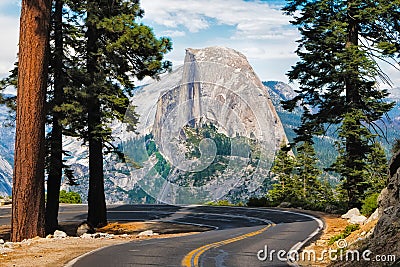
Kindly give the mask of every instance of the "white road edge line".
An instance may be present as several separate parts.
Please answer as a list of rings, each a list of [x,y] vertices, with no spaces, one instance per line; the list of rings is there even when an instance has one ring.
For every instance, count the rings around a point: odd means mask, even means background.
[[[306,217],[316,221],[318,224],[318,228],[313,232],[304,240],[295,244],[295,245],[290,248],[289,252],[295,252],[299,253],[299,250],[310,240],[314,237],[323,229],[324,229],[324,224],[322,220],[309,214],[291,211],[276,209],[261,208],[237,207],[233,207],[231,208],[244,209],[248,209],[262,211],[278,212],[287,213],[293,214]],[[288,259],[287,263],[291,266],[295,266],[297,267],[299,266],[296,260],[291,257],[290,258],[291,254],[289,254],[287,259]]]
[[[310,240],[318,234],[324,227],[324,223],[318,218],[311,215],[302,213],[287,211],[289,213],[300,215],[307,217],[314,220],[318,223],[318,228],[313,232],[304,240],[295,244],[289,251],[290,252],[295,252],[298,254],[300,249]],[[288,256],[288,261],[287,263],[291,266],[299,266],[295,258],[291,257],[292,255],[292,253],[290,253]]]
[[[96,249],[85,253],[73,259],[64,265],[63,267],[73,267],[74,264],[82,258],[89,255],[104,249],[109,247],[111,246],[115,246],[120,244],[115,244],[113,245],[107,246],[99,248]]]

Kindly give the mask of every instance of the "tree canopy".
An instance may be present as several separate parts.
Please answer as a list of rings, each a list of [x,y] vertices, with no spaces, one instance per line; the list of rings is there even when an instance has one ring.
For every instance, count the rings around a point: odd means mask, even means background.
[[[297,135],[296,142],[303,141],[312,142],[312,136],[323,135],[329,126],[333,124],[339,125],[338,133],[340,140],[339,150],[342,152],[335,170],[342,175],[349,198],[349,207],[360,207],[366,189],[364,185],[365,180],[362,174],[367,167],[368,155],[372,152],[375,138],[377,134],[385,135],[375,122],[392,108],[394,104],[384,100],[389,93],[381,87],[391,85],[391,79],[381,70],[380,63],[385,62],[397,67],[400,45],[399,25],[400,11],[400,0],[393,1],[381,0],[377,1],[359,0],[340,1],[332,0],[289,0],[283,11],[294,17],[292,24],[298,27],[301,37],[296,52],[300,59],[287,75],[291,81],[297,80],[300,85],[295,98],[284,103],[285,109],[292,110],[299,102],[303,107],[302,125],[296,130]]]

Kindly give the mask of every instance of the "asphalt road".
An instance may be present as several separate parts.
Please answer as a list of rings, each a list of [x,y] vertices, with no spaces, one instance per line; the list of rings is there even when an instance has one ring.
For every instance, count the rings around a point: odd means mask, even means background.
[[[320,221],[316,220],[312,216],[275,209],[261,209],[230,207],[195,206],[186,207],[163,205],[114,205],[108,207],[108,220],[113,221],[147,221],[152,220],[208,226],[215,229],[194,235],[172,238],[140,240],[105,248],[79,258],[70,263],[69,266],[80,267],[94,266],[98,267],[127,266],[158,266],[162,267],[173,266],[235,267],[258,266],[289,266],[288,262],[278,258],[278,251],[283,250],[287,253],[292,249],[296,250],[322,226]],[[59,216],[60,221],[83,221],[87,217],[87,205],[61,205]],[[0,224],[10,224],[10,209],[3,206],[0,210]],[[267,258],[261,261],[257,255],[264,257],[267,248]],[[281,258],[287,258],[285,253]]]
[[[277,251],[282,250],[287,252],[298,247],[321,227],[321,223],[307,215],[274,209],[257,209],[230,207],[191,206],[185,207],[162,205],[125,205],[108,207],[108,220],[129,220],[133,221],[152,220],[169,221],[188,224],[196,224],[210,226],[213,230],[194,235],[173,238],[141,240],[104,248],[79,258],[70,263],[69,266],[79,267],[96,266],[100,267],[121,266],[158,266],[162,267],[175,266],[233,267],[260,266],[289,266],[288,262],[278,258]],[[86,218],[86,213],[81,211],[83,207],[61,207],[60,214],[60,220],[82,220]],[[263,257],[265,253],[258,253],[266,248],[268,257],[264,260],[260,260],[257,255]],[[280,258],[286,258],[285,254]]]

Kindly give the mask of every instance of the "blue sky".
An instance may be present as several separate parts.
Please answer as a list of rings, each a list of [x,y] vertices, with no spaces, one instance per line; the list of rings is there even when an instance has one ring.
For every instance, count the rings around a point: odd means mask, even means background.
[[[200,48],[210,46],[225,46],[233,48],[243,53],[248,59],[259,77],[263,80],[278,80],[287,81],[285,74],[297,60],[295,53],[296,45],[295,41],[299,36],[296,29],[289,25],[290,17],[283,15],[281,9],[285,1],[280,0],[256,1],[228,0],[142,0],[141,4],[145,12],[144,23],[153,27],[156,34],[160,36],[170,36],[174,44],[174,50],[167,56],[175,65],[182,64],[186,48]]]
[[[173,44],[173,51],[167,54],[166,58],[172,61],[175,66],[183,63],[186,48],[200,48],[210,46],[225,46],[233,48],[243,53],[248,59],[259,77],[263,80],[278,80],[288,82],[285,74],[298,59],[294,52],[296,48],[296,40],[300,38],[297,30],[289,24],[291,18],[283,15],[281,9],[285,2],[284,0],[155,0],[141,0],[141,6],[146,11],[142,22],[152,27],[157,36],[168,36],[172,38]],[[16,56],[17,50],[20,0],[0,0],[0,35],[2,39],[0,49],[0,77],[4,77],[13,66]],[[384,66],[385,71],[389,74],[396,86],[400,86],[400,75],[392,68]]]

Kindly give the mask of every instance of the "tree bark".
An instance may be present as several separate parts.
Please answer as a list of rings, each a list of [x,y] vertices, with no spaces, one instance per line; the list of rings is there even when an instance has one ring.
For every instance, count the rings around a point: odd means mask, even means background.
[[[52,128],[50,140],[50,147],[49,170],[47,182],[47,193],[46,212],[45,216],[46,222],[46,233],[53,233],[58,227],[58,221],[59,199],[63,165],[62,156],[62,127],[61,122],[62,116],[61,112],[52,110]],[[63,50],[63,33],[62,26],[63,6],[64,4],[62,0],[55,1],[54,22],[54,27],[55,45],[53,65],[54,71],[54,85],[53,102],[54,106],[59,106],[63,103],[64,97],[64,85],[63,62],[64,55]]]
[[[44,204],[45,130],[45,102],[47,82],[49,25],[51,9],[51,0],[22,0],[20,27],[19,55],[17,101],[15,153],[13,183],[13,194],[11,240],[16,241],[45,235]]]
[[[92,13],[88,10],[87,51],[87,68],[89,79],[89,83],[87,84],[88,92],[88,99],[87,103],[88,109],[88,131],[89,153],[89,180],[88,203],[88,222],[92,224],[95,227],[103,226],[107,224],[106,204],[105,202],[104,187],[103,158],[103,140],[101,134],[98,130],[101,129],[101,104],[99,100],[99,90],[95,84],[99,84],[102,77],[99,77],[99,69],[98,64],[99,60],[97,43],[98,35],[97,29],[92,20]],[[92,2],[92,8],[97,9],[97,2]]]

